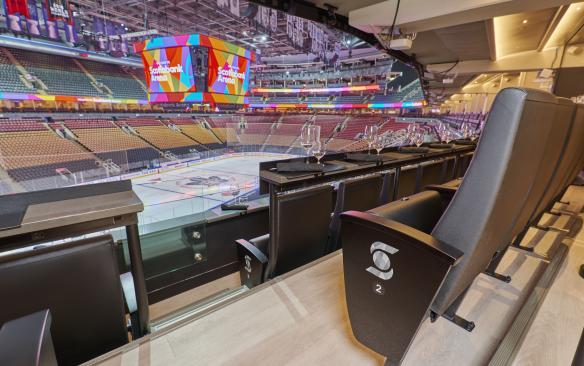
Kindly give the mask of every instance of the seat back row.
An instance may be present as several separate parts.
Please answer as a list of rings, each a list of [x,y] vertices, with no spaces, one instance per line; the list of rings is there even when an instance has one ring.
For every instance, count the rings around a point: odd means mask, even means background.
[[[242,284],[251,287],[276,276],[287,272],[321,257],[340,248],[341,213],[348,210],[360,210],[365,211],[396,199],[402,191],[415,193],[423,189],[424,185],[441,183],[456,176],[461,169],[455,170],[455,159],[451,157],[410,166],[397,176],[395,171],[340,181],[335,192],[331,185],[292,192],[280,193],[271,204],[270,234],[248,240],[242,239],[237,241],[241,262],[241,274]],[[261,271],[261,276],[251,271],[252,267]]]

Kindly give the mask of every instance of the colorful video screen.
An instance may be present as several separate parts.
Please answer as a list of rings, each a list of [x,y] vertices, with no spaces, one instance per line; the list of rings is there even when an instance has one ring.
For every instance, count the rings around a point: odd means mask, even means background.
[[[250,67],[248,59],[237,55],[214,49],[209,49],[208,60],[208,92],[214,93],[236,95],[246,95],[249,85],[249,71]]]
[[[144,51],[142,55],[146,80],[148,87],[150,93],[172,93],[179,92],[183,93],[196,91],[195,78],[193,71],[190,48],[188,47],[175,47],[173,48],[163,48]]]

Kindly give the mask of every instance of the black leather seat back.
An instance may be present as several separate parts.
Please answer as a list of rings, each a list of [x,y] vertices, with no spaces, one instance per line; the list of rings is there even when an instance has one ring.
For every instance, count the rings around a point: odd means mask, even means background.
[[[456,171],[456,159],[452,157],[450,158],[446,158],[445,162],[444,171],[442,183],[450,181],[454,179],[455,179]]]
[[[382,175],[383,178],[383,182],[381,190],[380,200],[380,204],[385,204],[390,202],[393,200],[395,173],[393,172],[387,172]]]
[[[123,295],[114,244],[110,235],[93,238],[0,257],[0,289],[1,299],[0,324],[4,322],[46,309],[50,310],[53,320],[51,331],[56,354],[59,365],[76,365],[103,354],[128,342]]]
[[[471,162],[474,155],[474,152],[469,152],[471,153],[462,154],[458,160],[455,173],[453,178],[459,178],[464,176]]]
[[[550,185],[542,199],[539,203],[535,213],[532,219],[536,219],[538,215],[549,207],[552,201],[558,197],[570,183],[574,176],[574,171],[577,170],[577,158],[581,156],[584,145],[584,106],[577,105],[570,131],[568,134],[568,138],[563,149],[562,158],[558,161],[555,174]]]
[[[341,227],[340,214],[345,211],[353,210],[360,211],[366,211],[381,204],[381,199],[383,180],[382,175],[374,175],[367,177],[348,180],[340,182],[338,187],[336,201],[330,225],[330,237],[327,252],[331,252],[341,248],[339,240]]]
[[[443,212],[442,204],[442,200],[439,193],[434,191],[425,191],[413,195],[373,209],[368,212],[376,215],[382,217],[402,223],[423,232],[430,234],[441,216]]]
[[[576,138],[578,146],[574,146],[572,158],[566,169],[566,175],[558,190],[557,194],[562,193],[564,189],[570,185],[582,169],[584,165],[584,138],[582,135],[582,125],[584,117],[584,105],[579,104],[576,112],[574,126],[575,131],[571,134],[581,134]]]
[[[499,92],[493,104],[488,120],[482,133],[473,158],[460,186],[432,233],[435,238],[464,252],[464,257],[448,274],[431,308],[439,314],[443,314],[453,301],[467,289],[478,274],[486,269],[493,255],[502,243],[509,244],[511,229],[520,213],[539,168],[545,148],[545,138],[549,136],[556,111],[557,102],[554,96],[543,91],[517,88],[508,88]]]
[[[418,170],[418,166],[412,166],[414,165],[401,168],[401,169],[398,181],[397,195],[395,198],[396,200],[413,194],[418,192],[419,179]]]
[[[269,258],[266,272],[268,278],[287,272],[321,257],[325,254],[331,217],[332,197],[333,187],[329,185],[280,195],[272,205],[275,211],[272,215],[272,220],[270,224]]]
[[[554,121],[546,142],[542,140],[541,144],[545,144],[545,148],[542,160],[534,181],[520,214],[517,219],[511,233],[512,237],[516,236],[527,226],[532,222],[534,217],[538,214],[537,208],[549,187],[553,181],[559,163],[563,157],[563,152],[574,117],[575,106],[573,102],[568,99],[562,98],[558,98],[558,103]],[[501,249],[503,249],[504,243],[502,243]]]
[[[373,176],[343,181],[339,185],[337,199],[334,212],[339,213],[350,210],[365,211],[380,205],[380,198],[382,185],[383,181],[381,175],[373,175]]]
[[[420,174],[418,191],[423,190],[425,186],[432,184],[440,184],[444,182],[446,173],[445,171],[447,168],[448,164],[446,160],[438,160],[440,161],[435,161],[421,164],[419,170],[419,174]]]

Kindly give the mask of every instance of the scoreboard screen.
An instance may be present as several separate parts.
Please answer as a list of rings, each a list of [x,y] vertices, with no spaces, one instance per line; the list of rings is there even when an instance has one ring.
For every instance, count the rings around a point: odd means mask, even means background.
[[[181,36],[155,38],[134,45],[134,49],[141,54],[145,72],[146,82],[148,86],[149,101],[153,103],[170,102],[245,104],[249,87],[250,69],[251,62],[255,60],[255,54],[245,49],[215,38],[201,35]]]
[[[239,56],[221,51],[215,50],[210,50],[208,64],[208,90],[215,93],[241,95],[247,94],[249,83],[249,60]]]
[[[196,92],[194,71],[192,67],[191,54],[189,47],[176,47],[172,48],[157,49],[143,52],[142,56],[146,81],[150,93],[181,92]]]

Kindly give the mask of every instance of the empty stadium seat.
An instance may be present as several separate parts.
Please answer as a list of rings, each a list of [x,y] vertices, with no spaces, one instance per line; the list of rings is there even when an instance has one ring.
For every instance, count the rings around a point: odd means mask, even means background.
[[[383,182],[382,176],[377,174],[369,177],[347,180],[340,182],[337,190],[336,201],[330,226],[330,230],[328,252],[331,252],[341,248],[340,237],[341,227],[340,214],[345,211],[353,210],[360,211],[366,211],[378,206],[381,204],[381,193]]]
[[[124,294],[122,287],[116,254],[116,249],[111,236],[102,236],[94,238],[45,247],[25,252],[0,256],[0,291],[2,295],[2,311],[0,315],[0,324],[45,309],[49,310],[53,319],[51,330],[54,347],[59,365],[77,365],[107,352],[128,342],[128,330],[126,326],[126,314],[124,302],[124,295],[132,296],[133,290]],[[133,298],[126,298],[130,304]]]
[[[276,276],[287,272],[321,257],[325,254],[331,214],[333,187],[325,186],[300,191],[282,194],[272,203],[273,209],[269,235],[265,235],[248,241],[243,239],[237,240],[241,266],[240,272],[242,284],[251,287]]]
[[[554,96],[540,91],[510,88],[500,92],[496,98],[470,167],[452,200],[444,212],[439,193],[431,191],[423,192],[407,198],[404,202],[391,203],[368,213],[350,212],[341,215],[343,227],[342,235],[346,296],[353,333],[364,344],[395,362],[403,357],[422,320],[430,314],[441,315],[471,331],[475,324],[457,316],[456,311],[466,291],[478,274],[486,270],[493,256],[503,243],[508,244],[513,237],[513,227],[520,216],[544,157],[545,147],[557,110],[557,101]],[[377,281],[378,291],[371,291],[371,280]],[[418,274],[415,268],[424,268],[423,275]],[[406,288],[415,288],[416,292],[406,292]],[[388,292],[396,296],[378,296]],[[395,272],[400,274],[390,281]]]

